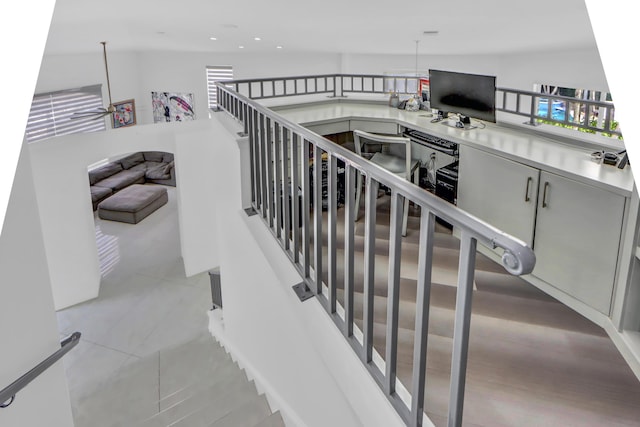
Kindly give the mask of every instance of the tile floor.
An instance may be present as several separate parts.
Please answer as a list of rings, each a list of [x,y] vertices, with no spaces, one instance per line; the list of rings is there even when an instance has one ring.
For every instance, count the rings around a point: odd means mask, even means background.
[[[101,220],[95,215],[95,230],[102,275],[99,296],[94,299],[57,312],[60,335],[65,336],[74,331],[81,331],[82,337],[77,347],[65,357],[64,361],[71,398],[72,406],[95,391],[118,370],[133,362],[169,346],[184,342],[208,331],[208,312],[211,307],[211,292],[208,272],[186,278],[180,253],[175,187],[168,187],[170,202],[136,225]]]

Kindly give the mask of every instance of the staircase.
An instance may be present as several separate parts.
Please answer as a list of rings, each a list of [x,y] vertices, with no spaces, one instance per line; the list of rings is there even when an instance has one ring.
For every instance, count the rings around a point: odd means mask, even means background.
[[[245,374],[210,334],[206,333],[180,345],[165,349],[123,367],[117,375],[101,386],[92,394],[82,399],[74,413],[75,427],[134,427],[276,427],[285,425],[279,412],[272,413],[265,396],[258,393],[253,382],[248,380]]]
[[[499,265],[478,253],[476,265],[463,426],[506,426],[533,427],[542,425],[611,426],[637,425],[640,414],[640,384],[604,331],[578,314],[521,279],[510,275]],[[447,229],[437,224],[435,235],[429,321],[425,399],[425,412],[436,427],[447,426],[447,421],[459,248],[459,240]],[[410,391],[412,383],[413,343],[415,325],[419,219],[411,208],[407,236],[402,238],[399,300],[397,378]],[[377,201],[373,311],[373,345],[378,354],[385,356],[386,335],[389,252],[389,197],[383,194]],[[363,329],[364,273],[364,222],[361,218],[356,224],[354,242],[354,320],[359,329]],[[338,260],[344,259],[344,210],[339,208],[337,217],[336,256]],[[344,263],[337,263],[337,300],[344,305]],[[323,211],[323,260],[328,259],[327,213]],[[323,266],[323,281],[328,284],[327,262]],[[312,235],[310,249],[314,248]]]

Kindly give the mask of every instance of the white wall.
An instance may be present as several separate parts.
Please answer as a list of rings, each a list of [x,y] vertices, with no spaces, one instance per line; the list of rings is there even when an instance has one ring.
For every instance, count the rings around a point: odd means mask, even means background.
[[[418,59],[418,72],[427,74],[430,68],[469,73],[495,75],[499,87],[527,90],[533,90],[533,83],[555,85],[567,87],[608,91],[608,86],[597,47],[590,49],[578,49],[570,51],[559,51],[504,55],[467,55],[463,56],[445,55],[430,56],[420,55]],[[366,73],[401,72],[415,73],[415,56],[407,55],[343,55],[343,72]]]
[[[352,426],[391,427],[404,425],[401,420],[333,322],[315,298],[301,304],[291,287],[302,280],[257,214],[249,218],[242,209],[240,159],[241,148],[237,145],[235,131],[225,113],[216,113],[213,127],[216,137],[214,170],[218,177],[215,195],[218,202],[218,237],[223,306],[221,323],[212,318],[211,329],[231,353],[275,402],[275,408],[284,412],[284,418],[299,427]]]
[[[186,273],[195,274],[217,266],[216,253],[210,251],[214,224],[203,219],[215,219],[215,209],[210,203],[203,205],[202,198],[207,196],[206,188],[208,172],[206,165],[213,162],[202,145],[214,142],[200,137],[199,132],[207,126],[208,120],[182,123],[165,123],[136,126],[87,134],[76,134],[38,142],[27,145],[32,158],[34,183],[36,190],[45,248],[47,255],[55,308],[60,309],[96,297],[99,291],[100,277],[96,246],[93,213],[90,199],[87,166],[101,159],[115,157],[136,151],[161,150],[175,153],[180,228],[182,232],[181,243]],[[180,148],[176,148],[177,135],[184,132],[185,136],[180,136]]]
[[[2,351],[0,367],[0,388],[4,388],[61,347],[53,305],[46,254],[44,249],[38,209],[31,172],[32,168],[28,150],[22,150],[15,177],[0,241],[0,312],[0,323],[2,327]],[[0,410],[0,425],[34,427],[47,425],[64,427],[73,425],[69,396],[62,362],[58,362],[20,392],[11,406]]]
[[[152,123],[151,91],[165,91],[193,93],[196,115],[199,119],[208,117],[205,69],[207,65],[232,65],[236,79],[306,75],[344,72],[349,73],[380,74],[385,72],[400,73],[415,73],[416,59],[414,55],[318,54],[291,54],[284,51],[267,54],[239,53],[216,54],[176,52],[112,52],[107,51],[113,101],[135,98],[138,124]],[[496,75],[498,86],[532,91],[534,83],[539,83],[607,91],[608,87],[598,52],[595,46],[591,49],[504,55],[440,55],[434,56],[418,55],[418,72],[426,74],[430,68],[473,73]],[[89,55],[66,55],[44,56],[35,93],[102,83],[105,104],[107,99],[106,81],[101,46],[96,43],[96,53]]]
[[[109,44],[107,50],[112,97],[114,102],[134,98],[136,103],[137,123],[142,124],[153,123],[151,104],[151,92],[178,92],[193,93],[196,118],[208,118],[206,75],[206,65],[232,65],[234,69],[234,77],[238,79],[332,73],[338,72],[340,56],[336,54],[289,54],[285,52],[278,52],[271,54],[213,54],[170,52],[149,52],[139,53],[109,52]],[[97,53],[90,55],[50,55],[43,58],[35,93],[40,93],[95,84],[103,84],[103,97],[106,106],[108,99],[105,72],[102,56],[101,45],[97,44],[96,49]]]

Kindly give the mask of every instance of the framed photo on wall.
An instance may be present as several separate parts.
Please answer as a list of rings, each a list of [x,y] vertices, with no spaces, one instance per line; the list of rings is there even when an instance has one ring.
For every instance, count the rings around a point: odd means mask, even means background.
[[[112,115],[112,126],[114,129],[122,127],[131,126],[136,124],[135,105],[134,99],[132,99],[114,103],[114,106],[116,110]]]

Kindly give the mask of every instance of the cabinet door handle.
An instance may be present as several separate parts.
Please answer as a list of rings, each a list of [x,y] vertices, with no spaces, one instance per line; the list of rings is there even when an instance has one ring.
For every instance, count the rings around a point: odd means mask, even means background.
[[[549,186],[549,182],[545,182],[544,187],[543,195],[542,206],[544,208],[548,207],[547,198],[547,192],[550,185]]]
[[[529,202],[530,200],[530,195],[529,197],[530,191],[530,186],[533,180],[533,178],[528,176],[527,181],[525,195],[525,202]]]

